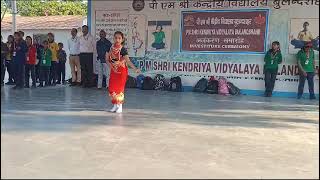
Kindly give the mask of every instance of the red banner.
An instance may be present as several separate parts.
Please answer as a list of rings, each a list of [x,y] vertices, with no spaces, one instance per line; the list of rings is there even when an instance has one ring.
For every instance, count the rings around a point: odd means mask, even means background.
[[[186,11],[182,12],[181,52],[189,51],[191,52],[232,53],[265,53],[266,47],[266,40],[268,17],[269,10],[218,10],[214,11]]]

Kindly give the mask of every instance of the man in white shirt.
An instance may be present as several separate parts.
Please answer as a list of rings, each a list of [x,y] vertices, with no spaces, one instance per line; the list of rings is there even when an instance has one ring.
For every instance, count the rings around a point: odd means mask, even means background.
[[[78,29],[74,28],[71,30],[71,34],[72,36],[68,41],[68,47],[70,55],[69,56],[69,62],[71,70],[72,76],[72,81],[70,86],[74,86],[82,84],[81,83],[81,74],[80,57],[79,59],[80,51],[80,39],[81,38],[77,37],[77,30]]]
[[[82,83],[83,87],[92,87],[94,86],[93,81],[93,59],[94,45],[95,43],[94,39],[92,35],[88,33],[88,26],[84,25],[83,27],[82,25],[82,30],[83,34],[80,38],[80,60],[82,76]]]

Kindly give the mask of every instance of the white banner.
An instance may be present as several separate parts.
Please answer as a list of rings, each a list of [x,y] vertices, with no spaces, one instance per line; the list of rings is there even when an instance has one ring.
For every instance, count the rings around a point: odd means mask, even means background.
[[[114,32],[119,31],[123,32],[126,36],[127,35],[128,23],[128,18],[129,10],[96,10],[95,13],[95,22],[96,26],[95,30],[96,40],[100,39],[99,34],[100,30],[105,30],[107,35],[106,38],[112,42],[113,42],[113,38]]]
[[[220,77],[225,77],[231,82],[237,85],[241,89],[264,90],[264,75],[263,68],[264,64],[262,62],[258,63],[230,63],[222,61],[208,62],[199,62],[177,61],[167,60],[169,61],[153,60],[147,60],[143,61],[139,61],[138,66],[146,75],[150,75],[163,74],[168,78],[176,76],[180,76],[183,80],[183,86],[194,86],[200,78],[205,77],[213,76]],[[299,78],[299,72],[297,64],[288,64],[284,63],[279,65],[278,73],[276,81],[275,91],[286,92],[294,92],[297,90]],[[319,94],[319,67],[317,64],[316,69],[316,76],[314,77],[315,83],[315,92]],[[305,92],[308,92],[308,88],[306,84],[305,88]]]

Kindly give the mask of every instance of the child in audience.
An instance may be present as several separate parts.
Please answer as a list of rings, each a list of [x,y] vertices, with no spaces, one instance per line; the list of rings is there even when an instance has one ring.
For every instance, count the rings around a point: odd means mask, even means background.
[[[41,53],[42,53],[41,57],[43,58],[40,61],[40,83],[39,87],[44,87],[44,82],[45,84],[45,86],[49,86],[50,84],[49,80],[51,63],[52,59],[52,52],[49,48],[49,44],[47,40],[46,39],[43,43],[43,48]]]
[[[9,35],[7,39],[8,40],[7,42],[7,46],[9,50],[9,51],[6,57],[6,61],[5,63],[9,77],[8,78],[8,83],[7,81],[6,85],[13,85],[15,84],[14,77],[14,72],[15,74],[13,60],[12,60],[13,58],[14,42],[14,37],[13,35]]]
[[[265,56],[264,60],[265,62],[264,68],[265,80],[265,97],[271,97],[274,87],[276,79],[278,72],[278,65],[282,63],[282,56],[280,48],[280,44],[278,41],[274,41],[272,44],[272,49],[269,50]]]
[[[34,46],[32,42],[32,38],[29,36],[26,37],[26,41],[28,48],[28,50],[26,58],[25,75],[25,88],[29,88],[30,74],[31,73],[32,84],[32,88],[35,88],[36,86],[36,76],[35,72],[36,58],[36,51],[37,51],[35,46]]]
[[[54,35],[53,33],[48,33],[48,44],[49,48],[51,51],[52,55],[52,59],[50,71],[50,80],[49,78],[50,85],[54,86],[56,85],[58,70],[58,53],[57,53],[59,49],[58,44],[55,42]]]
[[[42,57],[42,53],[41,53],[43,49],[43,46],[41,41],[40,38],[35,38],[33,41],[35,48],[36,46],[37,52],[37,62],[35,67],[36,75],[36,80],[38,84],[40,81],[40,62],[42,58],[41,55]]]
[[[306,79],[308,83],[309,93],[309,97],[311,100],[316,99],[316,97],[314,91],[314,78],[316,70],[315,57],[315,55],[312,42],[306,42],[304,46],[298,53],[296,57],[297,57],[298,66],[299,70],[299,78],[298,93],[298,97],[296,98],[300,99],[302,97]]]
[[[63,43],[59,42],[61,43],[58,43],[59,48],[58,53],[58,62],[59,60],[58,69],[58,79],[57,84],[61,84],[62,81],[62,84],[66,84],[65,79],[65,72],[66,56],[67,56],[65,50],[63,50]]]

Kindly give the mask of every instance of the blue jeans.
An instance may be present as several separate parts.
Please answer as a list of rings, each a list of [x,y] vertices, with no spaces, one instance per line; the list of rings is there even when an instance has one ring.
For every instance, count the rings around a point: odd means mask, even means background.
[[[43,85],[44,85],[45,82],[45,85],[48,85],[46,86],[50,85],[50,80],[49,82],[50,76],[50,71],[51,67],[49,66],[40,66],[40,84]]]
[[[103,86],[103,76],[107,77],[106,78],[106,87],[108,87],[109,83],[109,78],[110,74],[108,64],[104,63],[100,63],[102,62],[99,60],[97,60],[97,64],[98,76],[98,85],[97,83],[98,88],[102,88]]]
[[[315,97],[314,90],[314,77],[315,73],[313,72],[307,72],[307,76],[304,76],[301,72],[300,75],[299,79],[298,94],[298,98],[301,98],[304,90],[305,81],[307,78],[308,83],[310,98],[314,98]]]
[[[27,64],[25,66],[25,85],[28,86],[29,86],[30,77],[30,73],[31,73],[32,85],[36,86],[34,85],[36,85],[36,80],[35,69],[35,65]]]
[[[14,78],[16,83],[16,86],[23,88],[24,86],[25,76],[24,78],[25,74],[25,64],[23,64],[18,62],[14,62],[14,66],[15,72]]]
[[[53,61],[52,60],[50,69],[49,82],[51,84],[56,84],[56,80],[58,79],[58,69],[59,65],[58,62]]]

